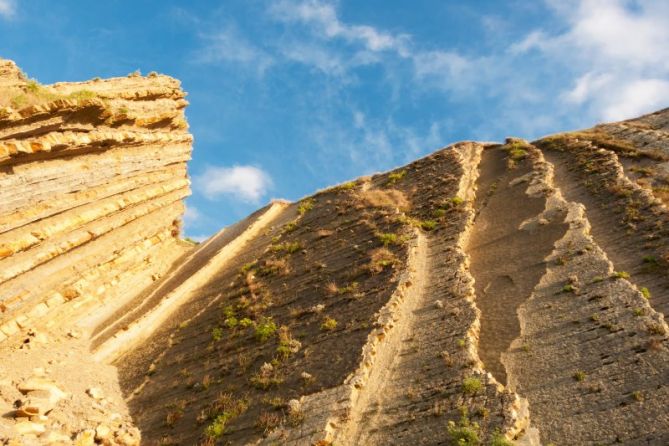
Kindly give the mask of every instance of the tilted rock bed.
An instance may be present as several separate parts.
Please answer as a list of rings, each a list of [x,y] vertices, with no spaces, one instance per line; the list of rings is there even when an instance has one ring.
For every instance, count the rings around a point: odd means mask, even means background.
[[[129,392],[142,384],[145,372],[137,363],[153,368],[148,381],[129,403],[137,423],[150,439],[157,440],[164,435],[181,442],[196,442],[224,411],[216,400],[231,399],[244,411],[226,421],[226,441],[248,441],[257,438],[287,416],[288,400],[341,384],[356,364],[376,311],[384,304],[396,285],[396,272],[402,268],[406,254],[405,244],[389,243],[388,256],[378,264],[373,263],[372,252],[383,247],[380,234],[393,234],[399,239],[412,233],[399,221],[395,209],[365,207],[356,196],[361,184],[350,187],[323,192],[286,210],[283,221],[257,240],[234,262],[210,280],[193,302],[149,340],[148,347],[119,362],[122,383]],[[178,322],[194,315],[206,305],[207,310],[180,327]],[[157,356],[165,348],[170,349],[151,367],[152,355]],[[261,327],[268,330],[266,341],[259,340]],[[149,412],[142,409],[150,405],[156,409]],[[171,346],[165,342],[172,333]]]
[[[114,367],[92,360],[88,341],[94,320],[133,300],[135,293],[150,285],[172,267],[174,262],[194,246],[179,239],[183,200],[190,192],[185,163],[190,159],[192,139],[183,116],[187,101],[178,81],[163,75],[138,76],[45,86],[27,79],[12,61],[0,60],[0,261],[0,413],[0,443],[14,439],[26,444],[79,441],[82,445],[95,441],[122,444],[138,444],[141,433],[134,427],[121,394]],[[95,399],[85,393],[90,388],[101,388],[105,397]],[[29,380],[42,380],[41,388],[22,389]]]
[[[669,195],[669,109],[631,120],[548,137],[532,143],[510,137],[505,144],[461,142],[398,169],[336,186],[291,204],[277,200],[196,248],[178,238],[184,198],[190,193],[186,170],[192,142],[183,113],[187,103],[178,81],[158,74],[44,86],[28,80],[11,61],[0,61],[0,299],[0,443],[128,444],[241,444],[333,445],[338,444],[524,444],[669,444],[667,326],[665,318],[669,300],[667,202]]]

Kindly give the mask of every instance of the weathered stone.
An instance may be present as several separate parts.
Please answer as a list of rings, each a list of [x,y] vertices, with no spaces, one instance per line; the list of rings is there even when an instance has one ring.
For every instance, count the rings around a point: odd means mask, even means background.
[[[76,437],[74,443],[75,446],[91,446],[95,444],[95,431],[91,429],[87,429],[79,433]]]
[[[95,434],[95,440],[99,442],[104,442],[108,440],[111,436],[111,430],[108,426],[104,424],[101,424],[96,427]]]
[[[19,434],[42,434],[47,430],[43,424],[30,421],[18,421],[14,426],[15,431]]]
[[[92,388],[87,389],[86,392],[90,397],[97,400],[102,400],[100,399],[104,398],[104,393],[101,389],[96,387],[92,387]]]

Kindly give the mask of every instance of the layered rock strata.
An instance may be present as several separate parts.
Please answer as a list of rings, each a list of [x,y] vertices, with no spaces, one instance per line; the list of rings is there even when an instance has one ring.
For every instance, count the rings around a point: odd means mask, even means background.
[[[0,65],[0,88],[3,92],[0,113],[0,342],[50,315],[64,303],[81,312],[87,304],[116,306],[161,276],[188,248],[178,237],[184,199],[190,192],[185,163],[190,159],[192,136],[188,133],[184,113],[187,102],[177,80],[154,74],[144,77],[137,75],[120,78],[44,86],[27,79],[11,61],[1,60]]]

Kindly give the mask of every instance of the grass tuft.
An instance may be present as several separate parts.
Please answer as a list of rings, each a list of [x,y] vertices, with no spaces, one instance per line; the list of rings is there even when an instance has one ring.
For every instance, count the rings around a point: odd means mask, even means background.
[[[267,341],[277,331],[277,327],[275,323],[271,317],[262,317],[256,325],[255,330],[255,336],[258,341],[263,342]]]
[[[337,321],[334,319],[330,317],[325,317],[322,322],[320,328],[324,331],[332,331],[336,329],[337,325]]]
[[[483,384],[479,378],[475,377],[468,377],[463,380],[462,389],[463,393],[468,394],[475,394],[482,390]]]

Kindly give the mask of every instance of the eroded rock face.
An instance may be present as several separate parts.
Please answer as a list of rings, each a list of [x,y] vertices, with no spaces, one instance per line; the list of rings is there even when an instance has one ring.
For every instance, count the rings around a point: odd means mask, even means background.
[[[192,137],[188,132],[183,110],[188,104],[177,80],[161,75],[138,76],[43,86],[29,80],[12,61],[0,60],[0,379],[0,445],[9,440],[25,444],[138,444],[141,436],[130,418],[113,366],[96,361],[89,352],[93,336],[128,305],[132,305],[144,289],[157,282],[192,245],[179,240],[183,200],[190,192],[185,163],[190,159]]]
[[[0,61],[0,336],[0,443],[147,444],[439,445],[446,444],[669,444],[669,327],[669,241],[667,203],[669,196],[669,109],[636,119],[548,137],[532,143],[511,137],[504,144],[459,142],[403,167],[326,189],[297,203],[275,202],[220,232],[194,250],[177,239],[183,199],[189,192],[185,166],[192,142],[183,117],[184,95],[175,79],[154,75],[41,86],[27,80],[11,61]]]
[[[12,61],[0,60],[0,234],[0,342],[41,320],[51,317],[65,304],[79,312],[112,301],[116,303],[129,299],[163,274],[185,249],[178,241],[180,218],[184,209],[182,201],[190,192],[185,163],[190,159],[192,137],[188,132],[183,110],[188,104],[178,81],[169,77],[155,74],[43,86],[27,79]]]

